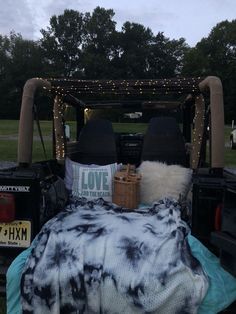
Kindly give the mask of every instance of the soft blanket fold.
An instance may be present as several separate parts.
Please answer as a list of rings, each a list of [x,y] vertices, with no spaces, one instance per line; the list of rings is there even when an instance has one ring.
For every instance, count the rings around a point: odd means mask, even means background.
[[[181,219],[180,207],[176,201],[168,199],[161,200],[149,208],[137,210],[136,212],[128,212],[101,199],[90,201],[83,199],[74,199],[73,203],[46,224],[38,235],[38,242],[28,259],[22,276],[21,287],[21,297],[23,313],[107,313],[111,314],[116,313],[196,313],[199,306],[208,288],[208,280],[199,263],[191,254],[186,238],[189,231],[187,224]]]

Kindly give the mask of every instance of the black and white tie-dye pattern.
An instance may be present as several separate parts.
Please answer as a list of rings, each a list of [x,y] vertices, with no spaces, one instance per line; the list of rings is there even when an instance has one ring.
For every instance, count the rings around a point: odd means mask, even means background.
[[[75,199],[73,203],[46,224],[38,235],[38,242],[27,262],[22,276],[21,287],[21,297],[23,313],[38,313],[42,314],[53,313],[115,313],[169,313],[196,313],[199,306],[208,288],[208,281],[198,261],[191,255],[186,238],[189,231],[187,224],[181,219],[180,208],[177,202],[167,199],[162,200],[151,207],[133,212],[128,212],[101,199],[94,201],[87,201],[83,199]]]

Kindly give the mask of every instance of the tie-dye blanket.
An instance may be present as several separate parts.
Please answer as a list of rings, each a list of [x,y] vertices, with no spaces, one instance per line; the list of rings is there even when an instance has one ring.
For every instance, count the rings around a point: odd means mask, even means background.
[[[174,200],[166,199],[160,201],[151,207],[130,212],[99,199],[95,201],[87,201],[83,199],[76,199],[69,206],[46,224],[38,236],[38,242],[27,261],[22,277],[21,286],[21,297],[23,313],[47,314],[58,313],[127,313],[169,313],[196,313],[199,306],[208,288],[208,280],[199,263],[191,254],[186,238],[189,231],[187,224],[181,219],[180,207]]]

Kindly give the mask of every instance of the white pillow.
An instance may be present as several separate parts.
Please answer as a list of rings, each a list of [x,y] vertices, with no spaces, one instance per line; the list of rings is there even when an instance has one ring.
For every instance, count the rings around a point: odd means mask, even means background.
[[[81,164],[73,161],[66,157],[65,168],[65,184],[67,189],[72,191],[72,195],[79,197],[84,197],[89,200],[99,198],[101,197],[105,200],[111,202],[112,200],[112,193],[113,189],[112,184],[114,175],[120,166],[116,163],[111,164],[102,166],[93,164],[89,165]]]
[[[83,164],[77,163],[71,160],[70,158],[66,157],[65,162],[65,176],[64,180],[66,188],[70,191],[72,190],[73,178],[73,168],[72,166],[74,163],[79,165],[82,166],[90,166],[87,164]],[[94,165],[92,166],[96,166],[98,165]]]
[[[142,177],[141,179],[140,192],[141,203],[151,204],[155,201],[157,201],[165,197],[170,197],[178,200],[180,195],[185,196],[189,188],[191,180],[192,174],[192,170],[178,165],[168,165],[164,163],[153,161],[143,161],[138,170]]]

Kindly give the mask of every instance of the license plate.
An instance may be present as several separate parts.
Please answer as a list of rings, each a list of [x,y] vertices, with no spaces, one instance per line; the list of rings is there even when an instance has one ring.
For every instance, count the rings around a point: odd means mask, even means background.
[[[31,240],[31,223],[30,221],[22,220],[16,220],[10,223],[0,223],[0,247],[14,247],[25,248],[30,246]]]

